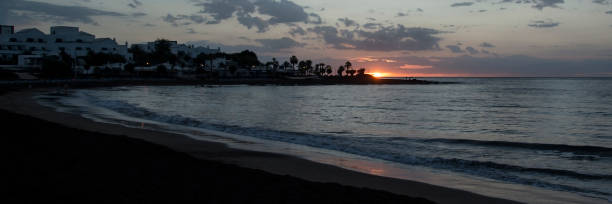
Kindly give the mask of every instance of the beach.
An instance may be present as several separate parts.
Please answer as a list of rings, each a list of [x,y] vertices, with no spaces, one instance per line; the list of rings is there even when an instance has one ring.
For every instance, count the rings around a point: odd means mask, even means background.
[[[422,202],[408,197],[419,197],[439,203],[517,203],[512,201],[483,196],[465,191],[436,186],[418,182],[381,177],[352,171],[329,165],[317,163],[291,156],[233,149],[221,144],[194,140],[181,135],[95,122],[73,114],[57,112],[51,108],[42,106],[32,99],[35,93],[54,91],[54,89],[35,89],[8,93],[2,96],[1,106],[4,110],[53,122],[45,124],[56,126],[50,129],[36,128],[39,134],[35,138],[19,141],[24,143],[22,147],[33,146],[32,152],[18,147],[13,158],[17,162],[24,162],[22,156],[19,152],[40,153],[71,163],[70,167],[79,167],[72,171],[88,172],[80,177],[87,178],[100,176],[95,172],[104,173],[98,167],[102,166],[127,178],[140,174],[138,168],[127,168],[122,165],[113,165],[116,160],[112,160],[108,151],[116,149],[115,143],[124,143],[129,150],[114,156],[121,158],[126,154],[142,153],[141,146],[157,147],[150,150],[151,154],[144,154],[123,164],[133,164],[158,158],[157,154],[166,155],[171,154],[195,162],[207,162],[237,170],[256,169],[258,173],[273,177],[273,179],[256,178],[246,175],[242,172],[231,174],[224,170],[220,170],[228,175],[214,176],[219,182],[204,182],[183,178],[185,182],[171,184],[194,190],[204,185],[208,190],[238,177],[243,177],[241,181],[234,180],[235,185],[244,185],[264,191],[255,181],[268,184],[267,180],[290,179],[283,184],[292,185],[298,183],[306,183],[314,185],[342,185],[341,190],[324,190],[318,186],[314,188],[329,193],[328,197],[314,196],[322,192],[316,192],[311,188],[301,191],[297,188],[279,185],[270,187],[269,191],[277,192],[257,202],[267,202],[271,199],[279,199],[296,193],[311,198],[311,202],[325,202],[337,199],[356,199],[346,203],[369,203],[368,200],[344,194],[348,189],[368,191],[354,194],[371,195],[370,201],[384,201],[386,196],[395,197],[402,202]],[[110,182],[99,184],[107,191],[90,191],[83,188],[72,186],[67,191],[81,189],[74,192],[62,192],[70,195],[49,193],[57,199],[93,199],[88,193],[133,197],[130,199],[150,199],[145,196],[159,196],[155,189],[133,187],[114,191],[107,188],[123,184]],[[86,150],[106,162],[91,164],[88,158],[84,158],[73,152],[59,154],[73,139],[84,140],[76,145],[79,150]],[[145,185],[149,182],[157,181],[162,183],[167,182],[159,179],[178,175],[163,171],[153,172],[137,181],[133,185]],[[98,137],[49,138],[49,135],[57,135],[69,130],[82,131],[98,135]],[[32,172],[26,172],[24,176],[38,175],[55,176],[52,174],[63,172],[63,164],[56,168],[34,168]],[[159,169],[174,168],[182,169],[196,165],[184,162],[183,167],[165,164],[166,160],[154,161]],[[38,188],[47,188],[53,186],[46,183],[34,180],[31,185],[20,186],[29,191]],[[39,144],[47,148],[34,148],[35,144],[28,144],[44,137],[47,143]],[[262,192],[246,192],[235,191],[236,196],[253,196]],[[101,140],[113,138],[118,141],[111,141],[104,147],[95,147]],[[20,123],[45,123],[25,116]],[[228,195],[234,192],[232,188],[215,195]],[[76,179],[70,175],[57,175],[67,180]],[[92,182],[78,181],[82,185],[99,185]],[[10,127],[25,130],[30,127],[24,124],[20,127]],[[139,143],[139,145],[125,144],[126,140]],[[290,201],[276,200],[283,204]],[[148,167],[153,164],[139,163]],[[22,182],[14,179],[16,185]],[[363,190],[365,188],[381,191]],[[394,194],[379,193],[386,191]],[[54,161],[49,158],[42,161]],[[180,173],[179,175],[188,176],[188,174]],[[13,170],[19,173],[19,168]],[[33,157],[39,160],[43,158]],[[389,202],[394,200],[389,198]]]

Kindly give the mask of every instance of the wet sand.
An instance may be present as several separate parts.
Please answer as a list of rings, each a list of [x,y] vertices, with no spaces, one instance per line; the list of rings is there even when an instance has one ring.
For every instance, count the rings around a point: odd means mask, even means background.
[[[234,203],[243,203],[245,198],[253,199],[257,203],[295,203],[299,201],[310,203],[316,202],[367,203],[375,202],[388,203],[424,203],[428,201],[414,198],[419,197],[439,203],[518,203],[513,201],[484,196],[469,192],[418,182],[383,177],[361,173],[286,155],[232,149],[223,144],[194,140],[181,135],[95,122],[77,115],[59,112],[39,104],[32,98],[34,94],[50,90],[39,89],[13,92],[1,96],[0,108],[23,115],[21,120],[14,120],[3,115],[4,125],[12,121],[21,121],[8,127],[28,133],[13,133],[9,138],[17,139],[18,147],[10,159],[24,167],[14,169],[13,173],[30,180],[24,182],[13,179],[10,184],[18,184],[26,190],[46,193],[54,198],[77,201],[91,201],[107,194],[107,201],[153,202],[171,198],[188,201]],[[43,191],[60,184],[62,191]],[[161,195],[167,191],[174,196],[166,197]],[[37,161],[47,165],[36,165]]]

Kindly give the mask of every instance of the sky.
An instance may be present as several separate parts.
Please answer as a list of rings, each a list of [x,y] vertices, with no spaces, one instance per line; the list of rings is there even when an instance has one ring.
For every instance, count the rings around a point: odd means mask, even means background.
[[[263,62],[276,58],[282,62],[294,54],[300,59],[309,59],[338,67],[346,61],[351,61],[355,68],[366,68],[369,73],[379,72],[389,76],[437,77],[442,76],[499,77],[594,77],[603,76],[612,77],[612,0],[384,0],[140,0],[0,0],[0,25],[15,25],[17,30],[35,27],[48,34],[49,27],[57,25],[76,26],[99,37],[116,38],[118,42],[140,43],[163,38],[196,45],[219,47],[226,52],[234,52],[246,49],[255,50]]]

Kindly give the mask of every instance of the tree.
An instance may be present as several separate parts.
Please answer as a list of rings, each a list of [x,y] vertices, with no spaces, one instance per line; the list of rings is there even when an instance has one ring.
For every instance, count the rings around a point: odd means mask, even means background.
[[[41,70],[41,74],[45,77],[52,78],[63,77],[67,77],[71,75],[71,66],[56,56],[46,56],[48,57],[43,57],[42,61]]]
[[[102,66],[107,64],[116,63],[124,63],[128,61],[122,55],[116,54],[112,54],[100,52],[98,53],[91,51],[89,51],[87,55],[82,58],[88,66]]]
[[[309,74],[312,73],[313,69],[313,62],[310,60],[306,60],[305,62],[305,66],[307,67],[305,67],[307,75],[311,75]]]
[[[183,51],[179,51],[176,56],[176,64],[178,64],[182,67],[186,67],[185,66],[187,59],[186,61],[186,56],[188,56],[188,54]]]
[[[316,65],[315,68],[315,73],[319,76],[320,76],[324,75],[326,71],[325,69],[325,65],[324,63],[320,63]]]
[[[290,62],[286,61],[284,61],[283,66],[286,71],[287,68],[288,67],[292,66]]]
[[[298,69],[302,75],[306,75],[305,74],[307,68],[306,67],[306,62],[304,61],[299,61],[298,65]]]
[[[352,63],[349,61],[347,61],[344,66],[345,66],[345,68],[347,71],[348,74],[348,71],[352,70]]]
[[[245,50],[239,53],[231,54],[227,55],[228,58],[233,61],[237,62],[240,66],[245,67],[251,67],[261,65],[261,63],[258,59],[257,54],[249,50]]]
[[[130,73],[134,73],[135,71],[135,65],[131,63],[124,65],[124,70]]]
[[[132,46],[129,50],[129,52],[131,52],[133,56],[133,60],[135,64],[135,65],[142,66],[147,64],[148,61],[149,63],[148,55],[149,57],[148,53],[143,50],[138,46],[136,45],[132,45]]]
[[[366,69],[364,68],[359,68],[361,69],[357,70],[358,76],[364,76],[365,74]]]
[[[169,62],[173,54],[172,55],[171,48],[171,42],[165,39],[159,39],[154,42],[155,46],[155,50],[152,54],[153,59],[151,59],[153,64],[159,64],[167,62]]]
[[[201,53],[197,55],[195,59],[193,59],[193,63],[194,63],[196,68],[196,72],[202,72],[206,70],[204,68],[209,56],[205,55],[207,54]]]
[[[325,71],[328,76],[333,72],[333,69],[331,65],[327,65],[325,68]]]
[[[279,62],[275,59],[277,58],[273,58],[272,61],[273,71],[276,73],[277,72],[279,67]]]
[[[295,56],[291,56],[290,58],[290,62],[292,65],[293,70],[295,70],[295,65],[298,64],[298,58]]]
[[[167,67],[163,65],[158,65],[156,69],[156,72],[160,75],[165,75],[167,72]]]
[[[352,78],[356,72],[357,71],[352,69],[350,70],[346,70],[346,73],[350,75]]]
[[[343,74],[342,74],[345,70],[344,66],[339,66],[339,68],[337,70],[337,75],[341,77],[342,77]]]

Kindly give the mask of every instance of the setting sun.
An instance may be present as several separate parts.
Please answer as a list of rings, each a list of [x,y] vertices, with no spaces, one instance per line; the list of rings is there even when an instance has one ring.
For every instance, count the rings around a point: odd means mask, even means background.
[[[379,77],[383,77],[385,75],[382,73],[369,73],[373,76],[379,78]]]

